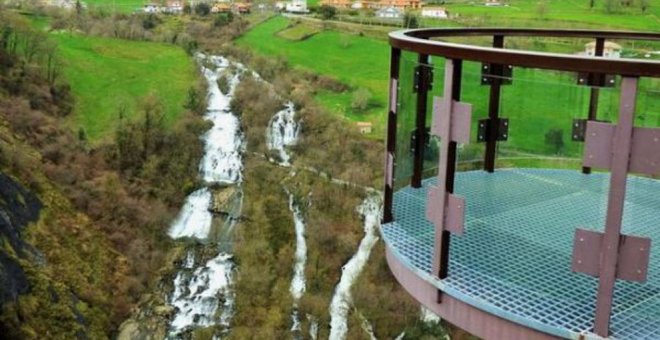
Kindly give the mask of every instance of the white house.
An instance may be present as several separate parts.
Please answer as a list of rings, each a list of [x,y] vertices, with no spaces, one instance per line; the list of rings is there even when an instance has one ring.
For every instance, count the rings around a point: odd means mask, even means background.
[[[307,1],[305,0],[293,0],[291,1],[286,3],[285,6],[285,11],[292,13],[307,13],[309,12],[307,8]]]
[[[447,19],[448,17],[448,13],[444,7],[423,7],[421,12],[421,16],[424,17]]]
[[[613,42],[606,41],[604,45],[603,53],[603,57],[608,58],[620,58],[621,54],[622,46]],[[596,42],[590,42],[585,45],[585,55],[590,56],[595,56]]]
[[[143,12],[148,13],[158,13],[160,10],[160,6],[156,4],[152,3],[148,4],[143,6]]]
[[[364,8],[364,6],[363,2],[359,1],[356,1],[352,3],[350,7],[352,8],[350,9],[360,9]]]
[[[380,9],[376,12],[376,16],[380,18],[397,19],[401,18],[403,14],[401,10],[395,7],[386,7]]]
[[[167,13],[178,14],[182,13],[184,5],[183,6],[183,1],[174,0],[172,1],[167,1],[166,5],[163,9],[163,11]]]

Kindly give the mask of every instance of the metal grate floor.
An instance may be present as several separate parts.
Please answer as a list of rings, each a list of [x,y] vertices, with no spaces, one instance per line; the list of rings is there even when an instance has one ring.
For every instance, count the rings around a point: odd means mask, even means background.
[[[384,240],[402,262],[449,294],[469,304],[520,324],[562,337],[575,337],[577,333],[592,332],[598,279],[571,272],[571,260],[574,231],[578,227],[603,231],[610,174],[598,173],[583,175],[577,171],[538,169],[503,169],[491,174],[480,171],[456,173],[455,193],[466,198],[466,227],[464,236],[451,236],[449,277],[441,282],[430,277],[432,259],[434,226],[425,219],[427,188],[435,183],[436,178],[426,179],[421,189],[407,187],[394,194],[394,222],[381,226]],[[611,323],[612,339],[660,339],[660,245],[654,244],[652,248],[647,283],[617,282]],[[660,180],[629,176],[625,208],[623,232],[627,234],[648,237],[655,243],[660,239]]]

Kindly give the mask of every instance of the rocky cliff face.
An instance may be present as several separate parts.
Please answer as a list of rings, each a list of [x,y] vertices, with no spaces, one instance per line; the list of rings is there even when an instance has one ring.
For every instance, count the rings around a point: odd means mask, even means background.
[[[26,275],[17,259],[25,259],[36,254],[35,250],[23,240],[22,233],[29,223],[38,221],[42,204],[36,197],[10,178],[4,174],[0,173],[0,237],[5,241],[5,246],[0,248],[0,308],[7,302],[15,302],[20,294],[24,294],[29,290],[29,286]]]

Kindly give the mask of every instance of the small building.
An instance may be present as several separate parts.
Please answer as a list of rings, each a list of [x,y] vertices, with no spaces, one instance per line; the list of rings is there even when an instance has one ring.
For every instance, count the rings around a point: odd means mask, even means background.
[[[231,12],[231,5],[227,3],[216,3],[212,6],[211,11],[213,13],[224,13]]]
[[[143,6],[143,12],[146,13],[156,13],[160,12],[160,6],[157,4],[151,3]]]
[[[498,0],[486,0],[485,6],[501,6],[501,2]]]
[[[363,134],[368,134],[372,132],[372,123],[370,122],[357,122],[356,125],[357,126],[360,133]]]
[[[163,12],[173,14],[179,14],[183,13],[183,8],[184,6],[183,1],[177,0],[169,0],[171,1],[167,1],[165,6],[162,10]]]
[[[249,14],[251,11],[251,4],[249,3],[245,3],[237,2],[233,4],[234,13],[235,12],[241,14]]]
[[[423,7],[421,12],[421,16],[424,17],[435,18],[446,19],[448,18],[448,14],[447,10],[443,7]]]
[[[387,8],[394,7],[402,11],[413,9],[420,9],[422,4],[421,0],[381,0],[379,4],[379,8],[383,9]]]
[[[349,0],[323,0],[319,3],[322,5],[334,7],[340,9],[347,9],[352,7],[352,2]]]
[[[307,7],[307,1],[305,0],[293,0],[291,1],[286,3],[285,7],[285,11],[291,13],[308,13],[309,11]]]
[[[621,56],[622,46],[613,42],[606,41],[604,45],[603,53],[603,57],[608,58],[620,58]],[[588,56],[595,56],[596,42],[590,42],[585,45],[585,54]]]
[[[352,3],[350,7],[352,9],[361,9],[366,7],[364,3],[361,1],[356,1]]]

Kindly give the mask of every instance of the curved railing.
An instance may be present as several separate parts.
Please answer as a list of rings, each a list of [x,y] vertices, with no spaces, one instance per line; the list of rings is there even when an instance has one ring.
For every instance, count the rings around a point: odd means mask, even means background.
[[[571,337],[587,335],[606,337],[660,336],[660,326],[651,330],[642,320],[660,324],[657,314],[645,311],[660,307],[660,256],[651,247],[652,239],[659,239],[660,202],[645,193],[660,189],[660,161],[660,60],[647,59],[660,54],[660,33],[484,28],[464,29],[421,29],[390,33],[391,57],[383,235],[388,247],[388,259],[395,275],[421,302],[443,314],[457,314],[455,304],[467,304],[480,321],[443,315],[452,321],[485,337],[503,338],[505,334]],[[507,239],[525,245],[504,243],[498,247],[522,250],[520,256],[535,257],[534,247],[557,262],[543,269],[543,259],[501,261],[504,270],[495,270],[500,260],[482,258],[504,256],[490,244]],[[519,326],[541,333],[489,332],[482,321],[493,316],[506,321],[509,331]],[[524,296],[532,302],[510,303],[491,296],[499,291]],[[421,294],[419,278],[437,289],[438,306],[432,306],[427,293]],[[572,310],[563,312],[557,287],[568,289],[565,304],[581,301]],[[531,46],[559,50],[552,53],[520,49]],[[547,222],[562,223],[549,235]],[[506,228],[530,228],[523,233],[513,232]],[[546,283],[556,278],[556,288]],[[449,245],[455,237],[456,249]],[[485,249],[482,255],[474,247]],[[630,57],[641,52],[641,58]]]

